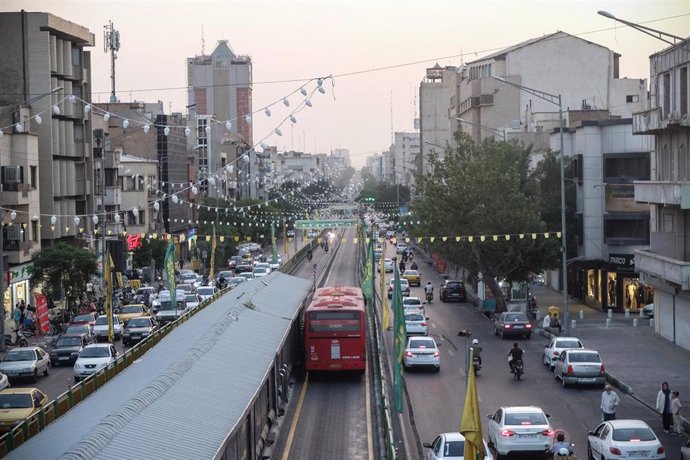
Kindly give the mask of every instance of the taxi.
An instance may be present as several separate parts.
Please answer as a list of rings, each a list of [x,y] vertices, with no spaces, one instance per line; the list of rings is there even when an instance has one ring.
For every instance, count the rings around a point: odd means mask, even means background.
[[[417,270],[405,270],[402,275],[402,278],[407,279],[410,286],[416,285],[417,286],[421,286],[421,273]]]
[[[49,399],[47,395],[35,388],[13,388],[0,391],[0,432],[9,432],[14,426],[35,414],[42,408],[49,404]]]
[[[126,325],[128,321],[134,318],[150,315],[148,308],[143,304],[130,304],[120,307],[119,315],[120,321]]]

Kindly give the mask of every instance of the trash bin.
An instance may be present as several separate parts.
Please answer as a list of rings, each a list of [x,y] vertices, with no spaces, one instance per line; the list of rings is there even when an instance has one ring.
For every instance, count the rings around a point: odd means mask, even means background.
[[[560,318],[560,312],[559,307],[555,306],[556,305],[551,305],[548,309],[549,316],[550,316],[553,318]]]

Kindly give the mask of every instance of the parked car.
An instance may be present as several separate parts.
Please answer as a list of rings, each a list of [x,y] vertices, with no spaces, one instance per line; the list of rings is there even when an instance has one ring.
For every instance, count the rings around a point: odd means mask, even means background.
[[[185,283],[181,283],[183,284],[179,284],[176,286],[176,290],[181,290],[185,292],[186,293],[190,293],[194,291],[194,287],[193,284]]]
[[[440,297],[439,297],[442,302],[454,301],[465,302],[467,301],[467,297],[465,285],[462,281],[454,280],[445,280],[442,284],[440,290]]]
[[[90,340],[86,334],[70,334],[59,337],[57,341],[52,347],[49,354],[51,363],[53,367],[63,364],[68,364],[72,365],[76,360],[79,354],[90,342]]]
[[[96,373],[116,360],[117,352],[113,344],[92,344],[85,347],[78,357],[73,368],[75,383]]]
[[[606,380],[606,374],[605,367],[598,352],[594,350],[584,349],[565,349],[554,363],[554,378],[562,381],[563,388],[570,384],[583,384],[604,385]]]
[[[421,286],[421,273],[417,270],[405,270],[402,275],[403,278],[407,279],[411,287],[412,286]]]
[[[38,379],[38,375],[41,374],[48,376],[50,372],[50,357],[42,348],[35,346],[30,347],[20,347],[9,350],[0,363],[0,372],[4,374],[10,379],[28,378],[35,383]]]
[[[418,312],[412,313],[405,313],[404,315],[405,327],[406,333],[408,337],[414,335],[420,335],[424,336],[428,335],[428,329],[427,318],[423,314]]]
[[[524,336],[528,339],[531,337],[532,325],[526,315],[521,312],[511,311],[511,312],[502,312],[494,324],[494,329],[495,335],[499,335],[502,339],[511,336]]]
[[[460,432],[451,432],[439,434],[432,443],[423,443],[423,447],[427,448],[426,456],[426,460],[464,460],[464,454],[465,438]],[[485,453],[484,460],[494,460],[485,441],[484,446]]]
[[[589,458],[603,459],[620,458],[666,459],[665,449],[649,425],[642,420],[611,420],[601,423],[595,430],[588,432],[587,450]]]
[[[123,345],[128,346],[146,338],[154,332],[158,327],[155,319],[149,316],[141,316],[143,317],[134,318],[127,324],[124,330],[122,339]]]
[[[92,330],[98,316],[96,312],[89,312],[91,313],[80,314],[76,316],[70,321],[69,325],[85,325],[89,326]]]
[[[406,297],[410,295],[410,288],[409,283],[406,279],[402,278],[400,280],[400,289],[403,297]],[[388,291],[388,298],[392,298],[393,291],[394,285],[394,279],[389,280]]]
[[[386,273],[390,273],[394,271],[394,266],[393,262],[391,258],[385,258],[384,261],[384,269]]]
[[[439,372],[441,361],[439,348],[434,339],[429,337],[409,337],[407,342],[403,359],[404,370],[414,367],[431,367],[434,371]]]
[[[13,427],[37,413],[43,407],[47,406],[49,402],[48,396],[37,388],[15,388],[0,390],[0,432],[5,433],[10,431]]]
[[[535,456],[529,458],[543,458],[553,442],[554,436],[554,431],[549,421],[549,415],[544,413],[541,408],[533,406],[515,406],[511,407],[501,407],[495,413],[487,415],[488,422],[487,424],[489,445],[493,446],[499,458],[514,453],[530,453]]]
[[[92,328],[87,325],[72,325],[68,326],[63,335],[63,336],[70,335],[84,335],[89,343],[93,342],[95,340]]]
[[[148,309],[145,304],[129,304],[121,307],[119,311],[118,315],[122,323],[125,325],[132,319],[138,317],[151,315]]]
[[[0,373],[0,390],[3,390],[10,387],[10,384],[9,379],[6,374]]]
[[[94,333],[96,341],[105,340],[107,341],[109,337],[109,332],[108,315],[102,315],[97,318],[96,323],[94,327]],[[113,315],[112,319],[113,329],[113,337],[115,341],[121,340],[124,327],[118,316],[119,315]]]
[[[572,337],[553,337],[544,348],[542,359],[543,364],[549,366],[551,370],[553,370],[555,362],[563,351],[566,349],[582,349],[585,347],[578,338]]]

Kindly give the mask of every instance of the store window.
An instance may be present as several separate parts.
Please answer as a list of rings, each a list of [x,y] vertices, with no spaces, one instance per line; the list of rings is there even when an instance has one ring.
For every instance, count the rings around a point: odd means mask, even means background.
[[[598,301],[599,301],[600,297],[600,287],[599,270],[589,269],[591,270],[587,270],[587,296]]]
[[[608,279],[607,284],[607,305],[612,306],[616,306],[617,304],[616,281],[617,277],[617,273],[608,273],[607,278]]]

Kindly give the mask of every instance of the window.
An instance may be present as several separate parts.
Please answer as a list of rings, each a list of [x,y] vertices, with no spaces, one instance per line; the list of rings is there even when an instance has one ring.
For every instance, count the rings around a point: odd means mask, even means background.
[[[30,166],[30,186],[34,189],[38,188],[37,187],[37,166]]]
[[[79,48],[73,48],[71,49],[72,61],[72,65],[75,66],[80,66],[81,64],[81,49]]]
[[[671,82],[670,73],[665,73],[662,80],[663,84],[662,93],[663,98],[662,109],[662,117],[667,118],[670,112],[671,106]]]
[[[639,102],[639,95],[627,95],[626,98],[626,103],[635,103]]]
[[[35,244],[39,242],[39,238],[38,221],[32,221],[31,224],[31,228],[32,240]]]
[[[689,105],[688,96],[688,84],[689,86],[688,77],[688,67],[687,66],[680,68],[680,80],[679,84],[680,90],[680,105],[679,103],[681,117],[688,117],[688,103]]]
[[[649,155],[646,153],[636,157],[618,157],[611,155],[604,155],[604,174],[605,182],[610,182],[610,179],[622,179],[645,180],[649,180],[650,176],[650,164]]]
[[[644,218],[637,215],[631,216],[619,215],[609,216],[605,216],[604,229],[605,242],[610,245],[641,244],[648,244],[649,238],[649,217]]]

